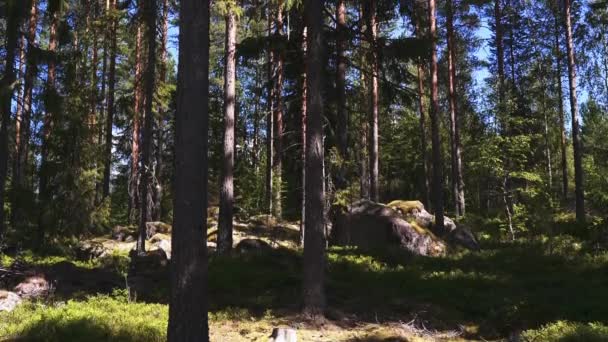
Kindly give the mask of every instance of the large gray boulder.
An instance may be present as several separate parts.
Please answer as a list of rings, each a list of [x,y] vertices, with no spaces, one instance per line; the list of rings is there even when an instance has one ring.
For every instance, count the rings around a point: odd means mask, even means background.
[[[5,311],[9,312],[15,309],[16,306],[20,304],[22,300],[21,300],[20,296],[13,292],[6,291],[2,290],[0,290],[0,312]]]
[[[417,255],[436,256],[446,254],[446,244],[429,230],[410,224],[396,211],[388,206],[367,200],[362,200],[355,203],[342,212],[335,213],[333,225],[329,239],[330,245],[343,246],[356,246],[365,250],[384,249],[391,247],[398,247],[409,251]]]
[[[452,245],[458,245],[473,250],[479,250],[480,248],[478,241],[470,229],[463,225],[458,225],[450,218],[444,215],[444,228],[440,231],[435,225],[435,216],[426,211],[423,204],[419,201],[413,201],[395,200],[386,205],[396,211],[402,217],[411,224],[433,231],[438,236],[450,243]]]

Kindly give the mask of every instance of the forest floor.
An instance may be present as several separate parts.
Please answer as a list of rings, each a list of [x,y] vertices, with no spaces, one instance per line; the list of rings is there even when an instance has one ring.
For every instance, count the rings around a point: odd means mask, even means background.
[[[271,251],[210,258],[209,269],[210,328],[212,341],[267,341],[273,327],[287,326],[297,328],[299,341],[492,341],[518,338],[525,341],[608,341],[608,253],[597,244],[568,235],[532,238],[514,242],[484,241],[481,252],[460,251],[441,258],[413,257],[400,252],[363,253],[353,248],[329,248],[327,256],[327,320],[312,322],[299,315],[301,274],[301,251],[297,247],[297,225],[279,224],[272,228],[251,230],[245,224],[237,227],[237,240],[246,237],[261,237],[277,247]],[[166,337],[168,287],[166,268],[157,270],[162,276],[144,284],[148,291],[136,294],[126,289],[129,279],[127,252],[117,252],[100,259],[78,260],[69,254],[53,256],[22,252],[18,256],[0,255],[0,269],[20,264],[20,269],[55,272],[69,263],[71,285],[70,291],[61,291],[59,282],[55,293],[42,299],[26,301],[10,313],[0,312],[0,341],[33,340],[58,341],[163,341]],[[8,288],[1,283],[10,281],[0,278],[0,288]]]

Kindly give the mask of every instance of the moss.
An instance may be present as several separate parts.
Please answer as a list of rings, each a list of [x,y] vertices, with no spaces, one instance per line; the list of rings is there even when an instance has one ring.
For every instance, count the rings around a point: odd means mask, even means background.
[[[420,211],[424,209],[424,205],[419,201],[415,200],[411,201],[400,200],[397,200],[390,202],[387,206],[402,213],[404,215],[410,215],[414,209]]]
[[[537,329],[525,331],[522,335],[524,341],[564,342],[597,342],[608,341],[608,326],[598,323],[591,323],[585,324],[576,322],[560,321],[548,324]]]

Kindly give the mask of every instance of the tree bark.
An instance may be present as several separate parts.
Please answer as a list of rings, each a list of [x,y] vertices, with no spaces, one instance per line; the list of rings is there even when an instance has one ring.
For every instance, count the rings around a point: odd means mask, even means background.
[[[267,209],[268,209],[267,213],[271,215],[274,211],[273,205],[274,199],[273,195],[274,191],[273,180],[274,144],[274,95],[275,69],[274,64],[275,54],[272,48],[270,48],[268,54],[268,79],[267,98],[268,112],[266,116],[266,145],[267,150],[266,157],[266,192],[265,190]],[[268,6],[267,10],[268,22],[268,37],[272,37],[273,16],[271,6]]]
[[[140,129],[142,114],[142,109],[144,104],[142,84],[143,59],[142,28],[141,20],[142,12],[141,8],[144,4],[143,0],[138,1],[139,10],[136,30],[135,63],[134,98],[134,105],[132,125],[131,158],[131,166],[129,180],[129,222],[137,222],[137,212],[140,206],[141,202],[139,198],[139,177],[140,173],[139,169],[140,157],[140,142],[141,136]]]
[[[274,154],[273,171],[274,176],[273,183],[273,215],[278,218],[282,218],[282,170],[283,148],[283,100],[282,95],[283,91],[284,63],[284,51],[275,51],[276,73],[276,78],[274,94],[275,95],[274,120],[275,127],[274,138],[275,139],[274,146],[275,150]],[[275,30],[277,38],[283,36],[283,0],[278,0],[277,11],[275,21]]]
[[[572,119],[572,134],[574,157],[575,181],[576,218],[579,223],[585,223],[584,192],[582,158],[582,145],[580,137],[580,126],[579,128],[580,117],[577,102],[577,75],[572,34],[571,11],[570,0],[564,0],[565,14],[565,24],[568,60],[570,100]]]
[[[444,229],[444,216],[443,193],[443,172],[440,133],[439,103],[438,100],[438,76],[436,30],[435,0],[428,0],[429,8],[429,16],[430,28],[429,32],[431,43],[431,107],[430,116],[431,124],[432,146],[433,168],[433,198],[435,214],[435,223],[439,230]]]
[[[145,91],[145,105],[144,124],[142,138],[142,148],[140,176],[140,209],[139,232],[136,248],[139,255],[145,255],[146,223],[152,221],[152,213],[153,203],[152,199],[153,169],[152,161],[153,155],[153,142],[154,114],[152,110],[155,87],[156,59],[156,34],[157,4],[156,0],[146,0],[144,11],[146,25],[147,51],[148,53],[144,77]]]
[[[23,4],[20,2],[9,2],[5,9],[8,14],[6,22],[6,34],[5,43],[6,53],[4,67],[4,74],[0,84],[0,117],[1,121],[0,132],[0,239],[2,239],[6,230],[5,221],[4,203],[5,195],[5,189],[8,167],[8,126],[10,125],[11,107],[13,93],[16,75],[14,70],[18,40],[19,14]]]
[[[233,9],[229,9],[229,11],[225,18],[226,22],[225,57],[224,84],[224,141],[223,168],[220,195],[220,203],[218,225],[218,239],[217,241],[218,253],[223,254],[229,253],[232,248],[233,239],[232,235],[233,231],[233,207],[234,197],[233,180],[234,158],[235,130],[236,79],[236,50],[237,28],[236,16]]]
[[[206,236],[208,159],[207,161],[209,103],[208,99],[209,85],[209,1],[182,0],[180,4],[180,24],[178,78],[178,91],[176,121],[174,222],[173,226],[171,276],[171,293],[169,311],[168,342],[209,341],[207,289],[207,255]]]
[[[367,10],[366,16],[367,18],[367,28],[366,30],[370,48],[368,58],[368,64],[371,70],[370,74],[369,97],[369,110],[368,110],[370,130],[369,152],[370,184],[370,196],[373,201],[379,202],[379,182],[378,133],[378,70],[377,31],[376,0],[366,0]]]
[[[108,83],[108,92],[107,111],[105,133],[105,144],[104,159],[105,163],[104,167],[103,184],[103,198],[110,196],[110,188],[112,161],[113,131],[113,121],[115,110],[115,95],[116,73],[117,43],[117,37],[116,0],[110,0],[111,13],[110,32],[110,49],[109,60]]]
[[[496,55],[498,70],[498,79],[499,107],[499,111],[501,111],[504,104],[505,96],[505,89],[504,54],[503,39],[502,16],[500,2],[502,0],[495,0],[494,12],[495,26],[495,42],[497,53],[496,51],[497,57]]]
[[[419,126],[420,134],[422,166],[424,181],[422,193],[423,203],[426,208],[431,208],[430,204],[431,196],[431,183],[430,179],[431,165],[430,156],[428,152],[427,135],[427,127],[426,118],[427,114],[426,110],[427,108],[424,101],[425,92],[424,87],[424,83],[426,79],[426,75],[422,58],[420,58],[417,63],[417,76],[418,80],[417,89],[418,93],[419,119]],[[416,37],[420,39],[424,36],[421,31],[419,19],[416,19],[414,26]]]
[[[29,190],[26,178],[29,158],[29,150],[32,107],[34,81],[37,74],[37,66],[32,62],[33,56],[33,50],[36,43],[36,32],[38,20],[38,9],[36,0],[32,0],[29,15],[27,34],[23,41],[28,43],[22,45],[22,49],[27,51],[22,57],[24,56],[26,61],[26,67],[24,79],[23,95],[21,99],[22,103],[18,105],[17,111],[20,107],[21,111],[16,116],[15,128],[16,132],[15,141],[15,148],[16,154],[13,162],[14,166],[12,177],[14,195],[12,222],[15,227],[24,223],[26,213],[24,211],[25,204],[21,199],[24,192]]]
[[[153,221],[160,221],[162,217],[162,204],[163,186],[162,177],[163,169],[164,121],[166,113],[163,104],[158,104],[158,118],[155,129],[156,137],[155,159],[154,177],[153,200],[154,206],[152,215]],[[169,5],[168,0],[162,0],[162,21],[160,54],[159,73],[159,84],[165,84],[167,81],[167,51],[168,37],[169,15]]]
[[[459,119],[456,102],[456,93],[455,42],[453,22],[454,20],[454,10],[452,0],[447,0],[447,19],[448,49],[448,91],[450,115],[451,156],[452,166],[452,184],[455,208],[455,213],[457,217],[465,215],[465,206],[464,185],[462,165],[462,149],[460,139],[460,128]]]
[[[48,191],[49,172],[48,167],[48,154],[50,139],[52,133],[54,118],[58,109],[58,104],[59,98],[56,88],[56,77],[58,38],[57,31],[59,27],[59,9],[56,8],[51,11],[50,16],[49,36],[48,51],[51,56],[48,62],[47,72],[45,109],[46,111],[43,121],[41,149],[40,159],[39,190],[40,211],[39,215],[37,244],[43,243],[45,232],[45,218],[47,209],[47,205],[50,198]]]
[[[322,122],[324,105],[322,96],[323,80],[323,51],[322,22],[322,0],[308,0],[305,6],[308,31],[308,44],[310,51],[307,56],[307,87],[308,91],[307,120],[307,135],[306,160],[307,164],[306,183],[306,221],[306,230],[303,256],[304,260],[303,281],[304,313],[313,316],[322,316],[325,307],[324,284],[325,255],[323,169],[324,152],[323,143],[323,127]]]
[[[336,187],[339,189],[347,188],[345,164],[348,159],[348,124],[349,118],[346,106],[346,71],[347,67],[345,54],[347,46],[348,34],[346,20],[346,6],[344,0],[338,0],[336,7],[336,15],[337,23],[336,27],[337,33],[336,43],[337,55],[336,68],[337,66],[336,83],[337,119],[337,145],[341,160],[338,174],[336,178]]]
[[[306,147],[307,139],[307,68],[306,63],[308,54],[307,51],[307,28],[306,25],[303,29],[302,38],[302,49],[303,59],[305,62],[304,69],[302,75],[301,111],[301,133],[302,153],[301,157],[302,161],[302,189],[301,212],[300,237],[300,244],[302,248],[304,246],[306,219],[306,168],[307,164],[306,161],[307,151]]]
[[[556,78],[558,94],[558,105],[560,129],[560,142],[561,158],[562,180],[562,197],[564,202],[566,202],[568,197],[568,190],[569,184],[568,175],[567,152],[567,143],[565,125],[565,120],[562,83],[562,58],[559,35],[560,34],[559,13],[559,6],[556,6],[555,11],[555,44],[556,74],[557,72]]]

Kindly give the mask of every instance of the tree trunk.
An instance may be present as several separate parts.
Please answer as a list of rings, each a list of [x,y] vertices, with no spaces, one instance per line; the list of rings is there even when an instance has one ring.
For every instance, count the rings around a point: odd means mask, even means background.
[[[455,43],[453,23],[454,19],[454,10],[452,0],[447,0],[447,18],[448,46],[448,80],[450,119],[451,150],[452,170],[452,181],[455,209],[455,213],[457,217],[465,215],[465,208],[464,185],[462,165],[462,149],[460,141],[460,126],[456,103],[456,92]]]
[[[346,176],[345,163],[348,159],[348,123],[349,119],[346,107],[346,59],[345,55],[347,46],[348,34],[346,20],[346,8],[344,0],[338,0],[336,11],[337,27],[336,25],[337,35],[336,42],[337,56],[336,67],[337,65],[336,84],[337,118],[337,146],[341,158],[339,170],[336,179],[336,188],[343,189],[347,187]]]
[[[567,47],[568,59],[569,83],[571,111],[572,115],[572,134],[574,157],[575,179],[576,218],[579,223],[585,223],[584,192],[582,158],[582,145],[580,137],[580,129],[579,125],[580,119],[577,101],[577,80],[576,67],[572,35],[571,12],[570,0],[564,0],[565,14],[565,23]]]
[[[282,95],[283,91],[284,57],[284,51],[275,51],[276,73],[276,80],[274,93],[275,97],[274,118],[275,129],[274,136],[275,141],[274,146],[275,150],[274,154],[273,171],[274,176],[273,183],[273,215],[278,218],[282,218],[282,170],[283,148],[283,100]],[[275,24],[276,36],[280,38],[283,34],[283,1],[279,0],[277,10]]]
[[[26,72],[25,70],[22,103],[18,105],[18,111],[21,106],[21,113],[16,115],[16,128],[15,145],[16,154],[14,160],[14,166],[12,178],[13,188],[15,195],[13,204],[14,208],[12,218],[13,226],[21,226],[24,222],[26,213],[24,212],[26,204],[21,201],[24,192],[29,191],[26,179],[26,174],[28,166],[30,135],[34,83],[37,73],[37,66],[31,62],[33,58],[33,52],[36,41],[36,32],[38,20],[38,15],[37,0],[32,0],[29,16],[27,35],[27,49],[25,42],[22,46],[22,49],[27,51],[25,55]]]
[[[236,73],[236,51],[237,27],[236,16],[232,8],[226,16],[225,62],[224,79],[224,140],[223,169],[220,196],[220,206],[219,211],[217,247],[220,254],[226,254],[232,249],[233,215],[233,200],[234,202],[233,185],[234,153],[235,133]]]
[[[274,143],[274,93],[275,71],[274,64],[275,54],[273,50],[269,48],[268,57],[268,81],[267,96],[268,112],[266,116],[266,142],[267,146],[266,165],[266,192],[265,190],[267,209],[268,209],[267,213],[271,215],[274,211],[273,204],[274,200],[273,195],[273,179]],[[272,26],[274,21],[271,7],[267,7],[268,25],[268,37],[272,37]]]
[[[165,109],[161,103],[158,107],[158,119],[156,125],[156,143],[155,154],[156,164],[154,170],[155,171],[154,178],[153,199],[154,207],[152,217],[154,221],[160,221],[162,217],[162,204],[163,184],[162,180],[163,164],[163,145],[164,143],[163,134],[165,114]],[[160,54],[160,61],[159,65],[160,69],[159,74],[159,84],[165,84],[167,81],[167,51],[168,37],[169,15],[169,5],[168,0],[163,0],[162,5],[162,22]]]
[[[313,316],[322,316],[325,305],[324,286],[325,252],[323,170],[324,151],[323,144],[323,127],[322,122],[324,105],[322,96],[323,80],[323,46],[322,27],[322,0],[311,0],[306,2],[306,14],[308,31],[308,44],[310,51],[307,56],[307,87],[308,91],[307,120],[307,135],[306,160],[307,164],[306,183],[306,221],[306,230],[303,256],[304,260],[303,281],[304,313]]]
[[[112,16],[110,24],[110,48],[109,61],[108,84],[108,92],[107,111],[105,133],[105,144],[104,159],[105,163],[104,167],[103,184],[103,197],[106,198],[110,193],[110,186],[112,162],[113,133],[112,133],[115,108],[115,95],[116,73],[117,43],[117,33],[116,4],[116,0],[110,0],[110,5],[112,13]]]
[[[168,342],[209,341],[207,289],[207,252],[206,239],[208,159],[207,161],[208,140],[209,94],[209,1],[182,0],[180,4],[180,24],[178,78],[178,92],[176,118],[175,175],[174,182],[175,190],[171,272],[171,293],[169,311]]]
[[[379,182],[378,137],[378,74],[377,35],[376,0],[369,0],[366,2],[367,8],[367,36],[370,47],[368,64],[371,70],[370,74],[369,97],[369,109],[368,113],[369,117],[370,133],[369,149],[370,185],[370,196],[372,201],[379,202]]]
[[[148,53],[144,77],[145,89],[145,105],[144,124],[142,138],[142,154],[141,158],[142,162],[140,172],[140,209],[139,232],[136,249],[139,255],[145,255],[146,223],[152,221],[152,210],[153,206],[152,199],[153,169],[152,161],[153,153],[153,142],[154,114],[152,110],[155,86],[156,56],[156,31],[157,5],[156,0],[146,0],[144,11],[146,25],[147,45],[147,51]]]
[[[430,116],[431,124],[432,146],[433,168],[433,197],[436,225],[439,230],[444,229],[443,181],[443,172],[440,133],[440,124],[438,94],[438,76],[436,30],[435,0],[428,0],[429,8],[429,15],[430,29],[429,31],[431,43],[431,107]]]
[[[51,56],[48,62],[46,88],[45,115],[43,121],[41,149],[40,159],[39,192],[40,209],[38,226],[38,244],[42,243],[44,239],[45,229],[45,219],[47,208],[47,203],[51,197],[48,191],[49,172],[48,167],[48,154],[50,139],[52,133],[54,117],[58,108],[57,102],[60,100],[56,89],[56,65],[58,42],[59,14],[59,9],[55,9],[50,15],[49,38],[48,51]]]
[[[418,90],[419,120],[419,124],[421,148],[422,168],[424,180],[422,195],[424,204],[426,208],[431,208],[430,203],[431,195],[430,182],[431,163],[428,152],[427,140],[426,107],[424,100],[425,93],[424,88],[424,83],[426,79],[426,74],[423,65],[423,59],[419,58],[417,65]],[[420,39],[423,37],[420,26],[419,20],[415,20],[415,36]]]
[[[134,107],[132,125],[131,158],[131,166],[129,180],[129,222],[137,222],[137,210],[140,209],[139,188],[139,183],[140,141],[140,129],[142,113],[142,109],[144,102],[143,98],[142,79],[143,60],[142,31],[141,17],[142,13],[140,8],[138,16],[135,52],[135,69],[134,92]],[[143,6],[144,2],[142,1],[138,3],[139,7]]]
[[[563,98],[562,77],[562,57],[559,36],[560,31],[559,16],[559,5],[555,10],[555,41],[556,77],[558,96],[559,121],[560,123],[560,142],[561,158],[562,180],[562,196],[564,203],[567,201],[568,195],[568,175],[567,152],[567,143],[565,125],[565,119]]]
[[[301,157],[302,161],[302,189],[301,212],[300,237],[300,244],[302,248],[304,246],[306,219],[306,168],[307,164],[306,162],[307,150],[306,148],[307,138],[307,68],[306,64],[307,58],[307,29],[306,25],[303,29],[302,40],[302,49],[303,59],[305,62],[304,69],[302,75],[301,111],[301,133],[302,153]]]
[[[495,20],[495,42],[497,53],[496,51],[497,56],[496,56],[498,67],[498,78],[499,108],[499,115],[503,108],[505,97],[505,90],[504,63],[504,52],[503,41],[502,20],[502,16],[500,4],[500,0],[495,0],[494,12]]]
[[[4,68],[4,74],[0,84],[0,117],[1,121],[0,134],[0,239],[2,239],[6,230],[4,209],[5,189],[8,167],[8,126],[10,125],[11,107],[13,93],[16,75],[14,67],[18,40],[19,17],[21,2],[10,2],[5,9],[8,14],[6,22],[6,35],[5,42],[6,52]]]

